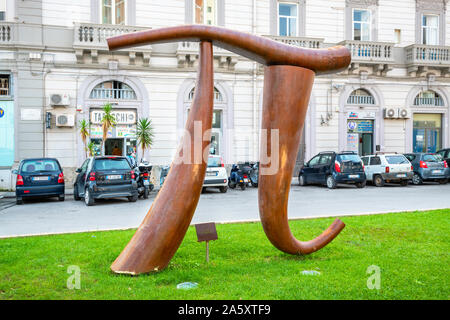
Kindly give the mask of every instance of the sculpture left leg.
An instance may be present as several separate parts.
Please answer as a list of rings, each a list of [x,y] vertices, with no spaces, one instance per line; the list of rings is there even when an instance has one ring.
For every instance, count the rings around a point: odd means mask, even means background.
[[[260,216],[264,230],[271,243],[280,250],[292,254],[307,254],[319,250],[333,240],[345,226],[343,222],[338,219],[318,237],[310,241],[304,242],[298,241],[291,233],[288,222],[287,210],[289,193],[292,176],[310,96],[314,79],[314,72],[308,69],[293,66],[273,65],[265,68],[262,129],[267,129],[267,140],[261,137],[261,146],[259,180],[259,187],[258,192]],[[279,142],[278,147],[272,144],[271,136],[276,133],[272,130],[278,130]],[[266,149],[272,161],[264,164]],[[277,168],[270,167],[278,164]]]
[[[207,150],[210,143],[210,131],[212,123],[213,105],[213,60],[212,43],[207,41],[201,41],[200,46],[198,77],[192,105],[186,125],[186,131],[168,175],[162,188],[159,192],[144,220],[128,244],[111,266],[111,270],[116,273],[122,273],[135,275],[164,269],[169,263],[182,241],[191,221],[199,199],[203,184],[207,164],[203,155],[203,150]]]

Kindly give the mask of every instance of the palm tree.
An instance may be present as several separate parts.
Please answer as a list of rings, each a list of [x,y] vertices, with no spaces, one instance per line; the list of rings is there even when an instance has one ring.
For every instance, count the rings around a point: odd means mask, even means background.
[[[89,122],[84,119],[80,121],[79,122],[79,132],[81,136],[84,146],[85,154],[87,158],[87,150],[88,152],[87,145],[87,138],[89,135]]]
[[[87,146],[87,150],[89,151],[89,155],[90,157],[94,156],[95,150],[95,143],[92,141],[90,141]]]
[[[102,107],[104,114],[101,121],[102,125],[102,132],[103,134],[102,139],[101,150],[103,150],[103,147],[105,142],[107,138],[107,134],[110,128],[115,126],[116,125],[116,121],[114,116],[112,113],[112,109],[113,111],[112,105],[109,103],[106,104]]]
[[[136,134],[138,142],[138,143],[141,147],[142,151],[142,158],[144,157],[145,151],[145,150],[150,148],[152,146],[153,142],[153,138],[154,136],[152,122],[147,118],[140,118],[137,124],[137,130]]]

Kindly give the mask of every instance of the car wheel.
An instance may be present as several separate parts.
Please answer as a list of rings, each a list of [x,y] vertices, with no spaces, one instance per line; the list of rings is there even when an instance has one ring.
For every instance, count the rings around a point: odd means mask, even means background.
[[[64,201],[65,199],[65,195],[58,195],[58,200],[60,201]]]
[[[145,187],[147,188],[144,188],[144,192],[143,195],[144,199],[148,199],[149,193],[149,188]]]
[[[138,200],[138,196],[137,194],[132,196],[127,197],[130,203],[131,202],[136,202]]]
[[[336,181],[332,175],[328,175],[326,180],[326,184],[329,189],[335,189],[336,187]]]
[[[226,193],[228,189],[228,187],[227,186],[223,186],[219,188],[221,193]]]
[[[304,176],[305,175],[300,175],[298,179],[299,181],[299,185],[301,186],[305,186],[306,184],[306,180]]]
[[[23,199],[21,198],[16,198],[16,204],[18,205],[22,205],[23,203]]]
[[[416,173],[415,172],[412,179],[412,183],[415,185],[419,185],[423,184],[423,181],[421,177]]]
[[[79,195],[78,187],[76,184],[74,187],[74,192],[73,197],[74,195],[74,200],[77,201],[81,200],[80,196]]]
[[[448,183],[448,179],[441,179],[440,181],[439,179],[439,184],[447,184]]]
[[[400,183],[401,186],[407,186],[408,184],[408,180],[402,180]]]
[[[366,185],[366,181],[362,181],[364,182],[360,182],[356,183],[356,187],[359,188],[364,188]]]
[[[374,176],[373,180],[376,187],[383,187],[385,183],[383,178],[381,177],[383,176],[377,175],[375,176]]]
[[[84,196],[84,201],[86,205],[87,206],[92,206],[94,204],[94,200],[88,188],[86,188]]]

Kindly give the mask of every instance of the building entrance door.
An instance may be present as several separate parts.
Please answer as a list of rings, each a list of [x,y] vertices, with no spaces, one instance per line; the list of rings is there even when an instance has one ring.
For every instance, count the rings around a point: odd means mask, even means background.
[[[441,126],[442,114],[414,114],[413,127],[413,152],[429,152],[433,153],[441,148],[441,134],[442,129]]]
[[[369,120],[347,119],[347,147],[346,151],[352,151],[357,152],[360,156],[368,155],[372,154],[374,150],[373,142],[374,138],[374,120]]]
[[[124,139],[122,138],[110,138],[106,140],[104,148],[105,148],[105,155],[110,155],[123,156],[124,154]]]

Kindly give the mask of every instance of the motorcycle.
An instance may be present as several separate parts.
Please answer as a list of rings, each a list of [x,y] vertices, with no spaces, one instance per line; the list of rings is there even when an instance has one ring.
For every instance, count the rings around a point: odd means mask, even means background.
[[[138,193],[139,197],[144,197],[144,199],[148,199],[149,193],[153,190],[154,186],[150,181],[150,174],[152,169],[152,165],[148,162],[144,160],[142,160],[140,164],[137,167],[136,174],[136,178],[138,189]]]
[[[160,188],[162,188],[164,182],[168,174],[170,167],[171,166],[164,166],[161,168],[160,181]]]
[[[249,176],[250,182],[252,186],[257,188],[258,187],[259,169],[259,162],[257,162],[250,165],[251,166],[251,170]]]
[[[251,168],[249,164],[233,164],[230,173],[229,181],[228,184],[231,189],[235,189],[237,185],[238,186],[243,190],[245,190],[249,183],[249,175],[251,171]]]

